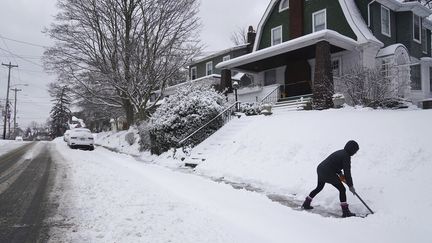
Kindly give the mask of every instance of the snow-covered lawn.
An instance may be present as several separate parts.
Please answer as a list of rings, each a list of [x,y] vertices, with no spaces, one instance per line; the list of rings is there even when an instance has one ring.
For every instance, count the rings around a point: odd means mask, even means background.
[[[56,148],[65,159],[58,158],[69,173],[63,195],[60,199],[59,215],[54,219],[74,224],[73,229],[55,229],[56,235],[66,235],[66,241],[81,242],[322,242],[345,240],[352,242],[430,242],[430,220],[432,216],[432,159],[432,111],[417,110],[387,111],[347,108],[342,110],[289,112],[278,112],[271,116],[244,117],[234,120],[193,150],[194,154],[207,159],[196,168],[196,175],[175,171],[158,166],[139,162],[129,156],[116,154],[98,147],[94,152],[74,151],[69,149],[60,141],[55,142]],[[226,184],[210,181],[207,177],[224,178],[230,181],[248,183],[265,191],[302,200],[316,185],[316,167],[329,153],[342,148],[349,139],[357,140],[361,149],[352,159],[352,172],[356,189],[376,213],[365,218],[325,218],[319,215],[294,210],[271,201],[264,194],[234,189]],[[327,185],[313,202],[331,211],[339,210],[337,190]],[[180,162],[170,158],[170,152],[157,157],[144,153],[142,159],[158,164],[176,166]],[[367,212],[361,203],[348,192],[348,200],[353,212]]]

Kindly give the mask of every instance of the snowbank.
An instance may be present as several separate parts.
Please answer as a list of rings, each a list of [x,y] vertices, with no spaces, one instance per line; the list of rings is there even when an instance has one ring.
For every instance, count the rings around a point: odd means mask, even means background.
[[[95,144],[107,148],[111,150],[136,156],[140,155],[140,147],[139,142],[140,138],[138,132],[135,128],[132,127],[127,131],[114,132],[112,131],[95,134]],[[128,143],[126,137],[128,133],[134,133],[134,143],[131,145]]]

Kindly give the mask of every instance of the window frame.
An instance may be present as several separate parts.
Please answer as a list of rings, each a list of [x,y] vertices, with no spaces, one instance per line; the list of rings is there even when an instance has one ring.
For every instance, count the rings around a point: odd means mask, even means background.
[[[283,27],[284,26],[280,25],[276,27],[271,29],[271,46],[273,46],[283,43]],[[277,30],[280,29],[280,43],[274,44],[275,41],[274,36],[274,31]]]
[[[413,40],[418,43],[421,44],[422,37],[421,36],[421,32],[422,24],[421,17],[417,15],[415,15],[413,12],[413,26],[412,24],[413,30]],[[419,39],[416,39],[415,34],[415,20],[416,16],[418,18],[419,25],[418,29],[419,33]]]
[[[342,58],[340,57],[335,57],[331,59],[331,61],[332,73],[334,77],[341,77],[342,75]],[[337,75],[335,75],[333,71],[334,71],[333,66],[333,62],[336,61],[338,62],[338,69],[339,71]]]
[[[231,59],[231,56],[229,55],[225,55],[222,59],[223,62],[227,61]]]
[[[279,12],[281,12],[289,9],[290,2],[288,1],[290,0],[282,0],[280,3],[279,8]],[[282,6],[285,1],[288,2],[288,6],[284,8]]]
[[[209,61],[211,62],[207,62],[206,65],[206,76],[209,76],[213,74],[214,67],[213,66],[213,61]],[[209,69],[209,63],[211,67],[211,69]],[[211,71],[210,75],[209,72],[209,71]]]
[[[267,86],[272,85],[277,83],[277,70],[275,69],[271,69],[264,71],[264,86]],[[274,80],[268,80],[269,73],[274,74]]]
[[[381,34],[382,34],[388,37],[391,37],[391,14],[390,9],[382,5],[381,6]],[[383,25],[384,27],[386,23],[383,22],[383,11],[386,11],[388,14],[388,24],[387,22],[388,29],[388,33],[384,32],[384,30]]]
[[[197,67],[195,66],[193,67],[191,67],[190,70],[190,79],[193,80],[197,79],[198,75],[197,77]],[[195,70],[195,78],[193,78],[193,74]]]
[[[319,14],[324,13],[324,29],[322,30],[326,30],[327,28],[327,19],[326,8],[321,10],[320,10],[313,13],[312,14],[312,33],[317,32],[315,29],[316,28],[315,21],[315,16]]]

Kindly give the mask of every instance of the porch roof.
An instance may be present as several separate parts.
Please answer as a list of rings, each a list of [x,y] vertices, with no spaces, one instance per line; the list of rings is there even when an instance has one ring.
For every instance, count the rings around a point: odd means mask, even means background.
[[[303,59],[305,58],[310,59],[314,57],[315,53],[315,44],[321,41],[326,41],[331,44],[331,53],[346,50],[353,50],[359,45],[356,41],[331,30],[324,30],[313,33],[267,48],[233,59],[219,63],[215,68],[222,69],[233,69],[248,72],[258,72],[273,68],[280,66],[286,65],[287,60]]]

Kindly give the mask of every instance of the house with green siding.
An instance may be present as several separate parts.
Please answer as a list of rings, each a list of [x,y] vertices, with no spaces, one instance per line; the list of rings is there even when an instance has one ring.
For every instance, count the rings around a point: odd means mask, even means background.
[[[431,38],[432,22],[427,19],[432,13],[430,9],[424,6],[418,1],[394,0],[271,0],[257,28],[256,38],[250,53],[219,62],[215,67],[221,75],[221,86],[232,89],[232,72],[239,72],[249,74],[255,82],[264,87],[269,86],[279,88],[281,97],[292,97],[310,95],[317,99],[322,98],[318,89],[322,89],[324,84],[332,88],[334,92],[343,92],[341,88],[344,76],[357,67],[380,68],[393,84],[406,87],[402,90],[398,90],[398,96],[418,102],[432,97],[432,65]]]

